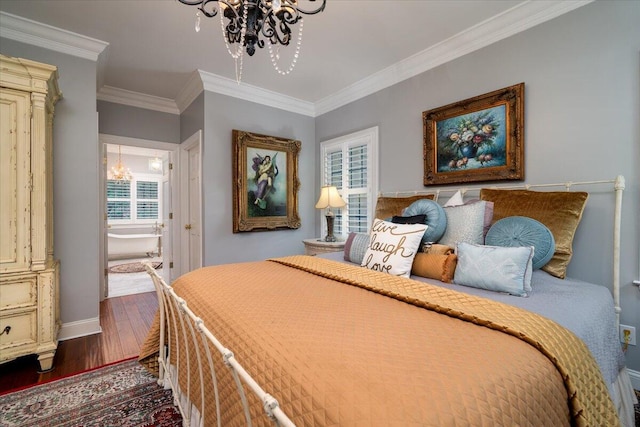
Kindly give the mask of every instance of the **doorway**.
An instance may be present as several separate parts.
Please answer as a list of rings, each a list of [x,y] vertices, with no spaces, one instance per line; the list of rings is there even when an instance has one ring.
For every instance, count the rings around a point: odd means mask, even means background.
[[[103,251],[104,273],[101,283],[101,299],[154,291],[152,282],[144,269],[143,262],[151,263],[167,282],[171,281],[171,272],[168,266],[172,261],[173,246],[171,237],[173,226],[167,219],[171,217],[173,192],[171,176],[173,172],[173,158],[178,150],[179,145],[105,135],[100,135],[104,156],[103,185],[102,185],[104,213]]]

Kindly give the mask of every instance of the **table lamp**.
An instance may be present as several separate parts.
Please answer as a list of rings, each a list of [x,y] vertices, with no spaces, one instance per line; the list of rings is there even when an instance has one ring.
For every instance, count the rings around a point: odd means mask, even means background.
[[[325,237],[325,241],[330,242],[334,242],[337,240],[333,233],[333,228],[335,216],[331,209],[334,208],[343,208],[347,203],[343,200],[335,186],[323,186],[321,189],[321,194],[315,206],[318,209],[327,209],[326,217],[327,223],[327,236]]]

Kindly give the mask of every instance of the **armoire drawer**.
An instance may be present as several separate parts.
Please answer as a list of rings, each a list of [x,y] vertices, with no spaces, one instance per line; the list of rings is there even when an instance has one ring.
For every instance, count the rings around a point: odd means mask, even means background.
[[[37,313],[35,309],[34,310],[5,314],[0,317],[0,332],[4,332],[0,337],[0,361],[5,356],[7,352],[16,347],[21,347],[27,345],[37,345]],[[6,330],[7,326],[11,329],[7,332]]]
[[[37,302],[37,278],[34,276],[23,277],[9,279],[0,281],[0,310],[4,311],[10,309],[35,306]]]

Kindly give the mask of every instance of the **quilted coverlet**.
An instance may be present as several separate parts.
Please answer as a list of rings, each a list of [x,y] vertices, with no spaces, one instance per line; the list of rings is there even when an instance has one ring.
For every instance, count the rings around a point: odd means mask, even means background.
[[[295,256],[275,260],[207,267],[188,273],[174,282],[173,288],[199,317],[268,393],[275,397],[286,414],[299,426],[446,426],[543,425],[614,426],[620,423],[599,369],[583,342],[553,321],[515,307],[482,298],[317,257]],[[246,425],[234,383],[219,357],[215,357],[222,404],[222,425]],[[190,369],[186,368],[184,349],[180,369],[183,390],[188,380],[193,388],[199,386],[195,355],[190,353]],[[144,362],[157,354],[159,328],[154,324],[139,358]],[[254,425],[271,425],[263,415],[261,402],[249,394]],[[215,410],[210,398],[205,403],[206,425],[215,425]],[[207,398],[213,396],[212,383],[206,379]],[[192,392],[191,400],[200,407],[200,396]]]

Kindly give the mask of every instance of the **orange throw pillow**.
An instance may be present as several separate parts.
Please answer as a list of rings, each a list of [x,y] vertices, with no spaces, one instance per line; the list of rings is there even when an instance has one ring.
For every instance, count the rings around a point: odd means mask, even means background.
[[[411,274],[418,276],[439,280],[445,283],[451,283],[453,279],[457,263],[457,255],[452,253],[447,255],[439,254],[417,253],[413,262]]]

